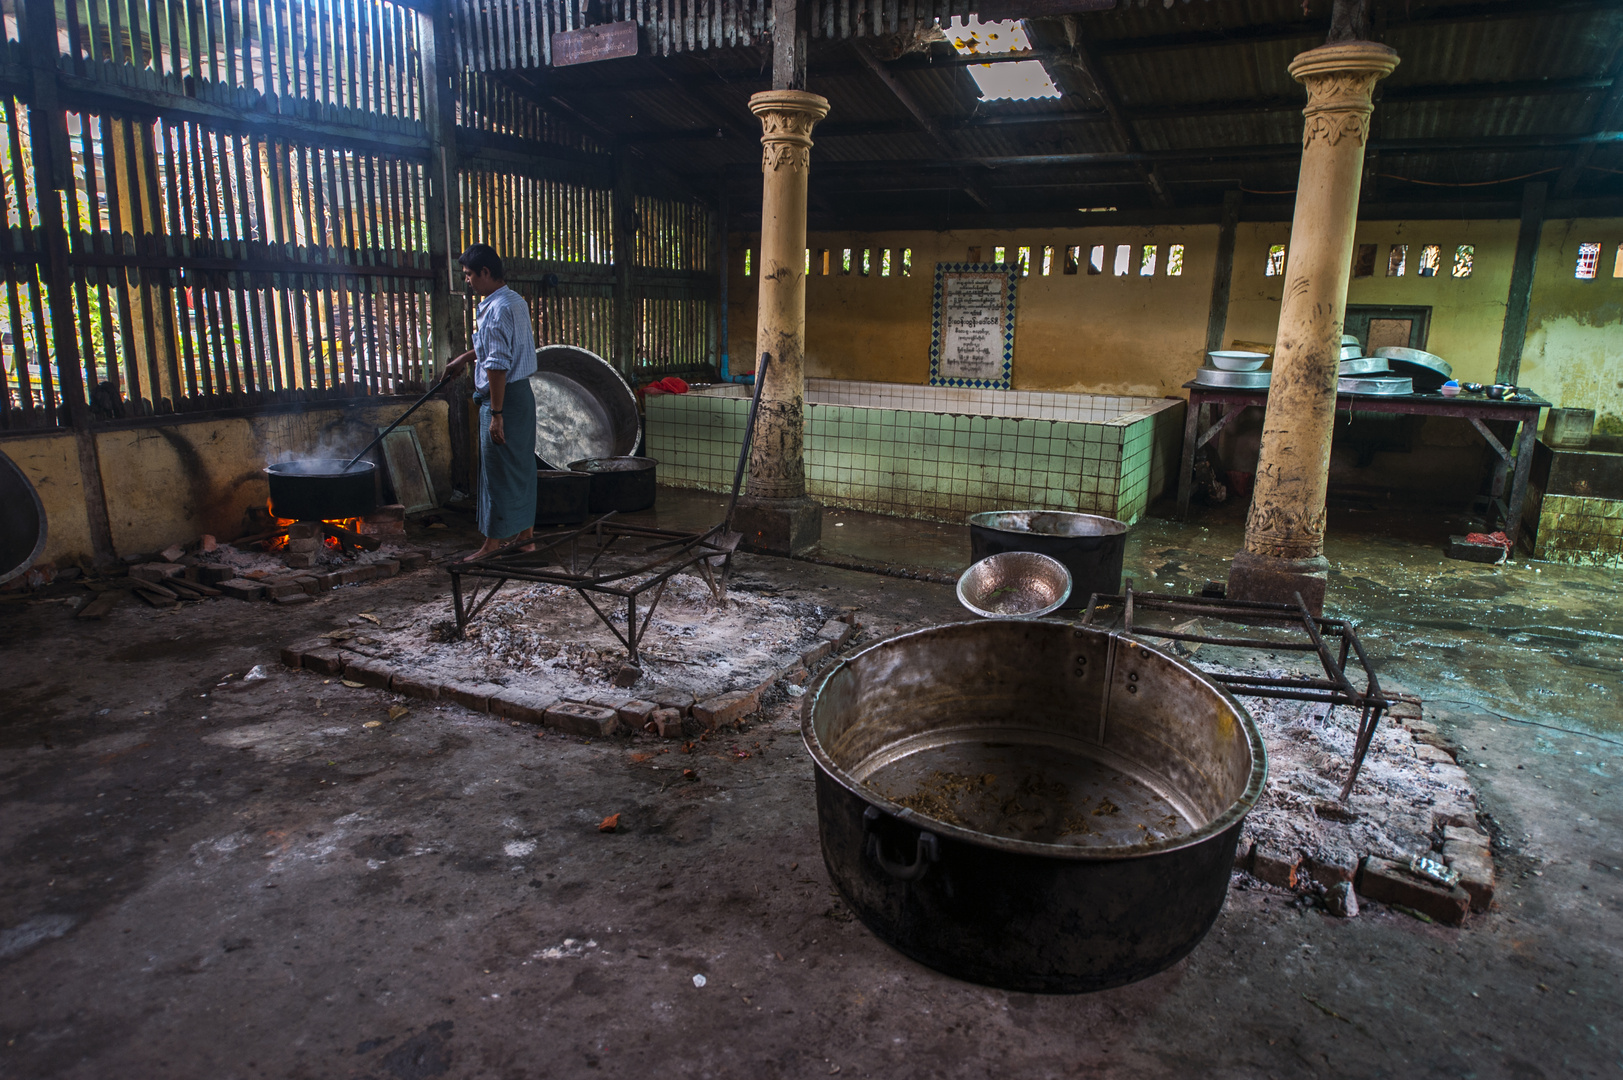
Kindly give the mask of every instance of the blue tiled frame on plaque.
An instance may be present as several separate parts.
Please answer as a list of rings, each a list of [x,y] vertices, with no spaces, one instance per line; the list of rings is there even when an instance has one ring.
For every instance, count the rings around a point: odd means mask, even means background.
[[[1012,361],[1016,308],[1016,295],[1021,268],[1016,264],[998,263],[936,263],[932,307],[932,332],[929,385],[942,387],[1007,390],[1011,388]],[[1008,279],[1003,331],[1003,351],[1000,378],[992,380],[943,377],[940,371],[940,355],[943,333],[942,317],[944,278],[946,273],[1005,273]]]

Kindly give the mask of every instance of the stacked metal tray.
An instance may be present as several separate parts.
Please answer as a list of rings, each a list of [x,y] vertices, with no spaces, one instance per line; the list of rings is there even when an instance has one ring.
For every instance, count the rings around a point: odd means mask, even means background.
[[[1208,366],[1204,366],[1198,369],[1193,381],[1204,386],[1231,389],[1267,389],[1270,385],[1271,371],[1227,371]]]
[[[1338,380],[1338,393],[1374,396],[1397,396],[1413,394],[1414,390],[1412,379],[1406,377],[1386,376],[1350,377],[1344,376]]]

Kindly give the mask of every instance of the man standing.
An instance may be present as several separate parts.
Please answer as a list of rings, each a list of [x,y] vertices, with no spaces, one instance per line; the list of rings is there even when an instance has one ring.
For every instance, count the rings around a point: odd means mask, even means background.
[[[454,377],[471,362],[474,366],[475,398],[480,404],[480,471],[476,525],[487,539],[469,559],[479,559],[510,543],[530,539],[535,522],[537,482],[535,399],[528,379],[537,369],[535,342],[528,307],[523,298],[506,286],[500,256],[487,244],[473,244],[459,259],[468,289],[481,298],[477,306],[473,349],[451,360],[446,375]]]

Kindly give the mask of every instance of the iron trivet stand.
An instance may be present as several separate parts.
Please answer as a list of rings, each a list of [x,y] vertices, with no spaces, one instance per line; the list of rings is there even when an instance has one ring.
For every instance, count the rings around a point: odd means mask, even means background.
[[[719,524],[702,533],[687,533],[617,522],[611,514],[555,537],[535,536],[533,553],[517,551],[523,544],[512,544],[483,559],[449,564],[458,637],[509,579],[573,588],[628,650],[630,665],[640,666],[639,647],[670,579],[685,570],[696,568],[719,603],[723,598],[732,555],[741,537]],[[625,601],[627,627],[623,634],[593,596]],[[610,553],[641,556],[632,566],[599,566]],[[581,568],[581,540],[591,540],[590,559]],[[639,599],[650,590],[654,591],[639,624]],[[624,542],[627,549],[637,540],[654,541],[634,551],[614,549]],[[463,578],[473,578],[472,589],[465,592]],[[494,582],[481,593],[485,581]],[[567,557],[559,551],[567,545]]]
[[[1280,677],[1202,670],[1237,695],[1345,705],[1361,712],[1352,766],[1338,798],[1347,800],[1366,756],[1381,715],[1390,705],[1350,620],[1312,616],[1298,593],[1296,605],[1226,599],[1221,597],[1179,597],[1134,592],[1130,578],[1122,595],[1092,595],[1081,624],[1095,627],[1095,616],[1110,611],[1109,627],[1120,621],[1124,633],[1233,648],[1316,653],[1326,677]],[[1300,630],[1305,640],[1286,641],[1192,633],[1187,631],[1134,626],[1137,610],[1206,617],[1244,625],[1280,625],[1282,629]],[[1367,685],[1359,692],[1345,674],[1350,652],[1357,657]],[[1340,642],[1333,656],[1327,638]]]

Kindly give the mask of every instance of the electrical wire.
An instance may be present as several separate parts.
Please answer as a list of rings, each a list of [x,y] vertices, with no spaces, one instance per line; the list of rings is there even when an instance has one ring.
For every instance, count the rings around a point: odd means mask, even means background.
[[[1498,185],[1512,183],[1553,172],[1562,171],[1562,167],[1552,167],[1517,176],[1487,181],[1473,182],[1440,182],[1416,179],[1396,174],[1380,173],[1374,174],[1380,178],[1426,186],[1453,188],[1468,188]],[[1240,185],[1240,190],[1245,193],[1264,195],[1274,195],[1295,194],[1298,189],[1268,190],[1253,189]],[[1595,166],[1587,166],[1598,171],[1623,174],[1623,170],[1607,169]]]
[[[1497,707],[1470,699],[1426,698],[1425,703],[1465,705],[1505,721],[1559,732],[1577,737],[1606,743],[1623,749],[1623,741],[1606,737],[1595,733],[1576,730],[1514,716]]]

